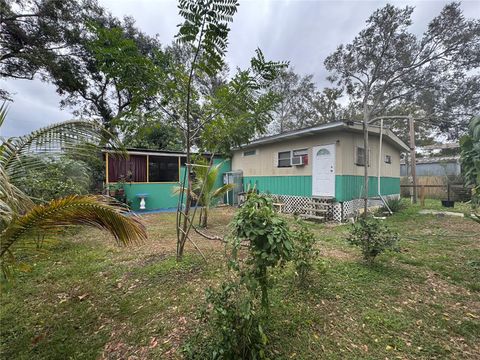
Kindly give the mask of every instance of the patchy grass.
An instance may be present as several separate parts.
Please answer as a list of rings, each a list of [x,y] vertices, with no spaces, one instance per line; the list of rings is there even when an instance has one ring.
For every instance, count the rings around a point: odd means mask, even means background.
[[[357,249],[345,244],[348,225],[310,224],[316,235],[323,269],[315,272],[307,290],[294,286],[292,265],[275,273],[276,285],[271,295],[272,309],[267,330],[270,341],[269,348],[274,358],[286,359],[405,358],[451,358],[480,359],[480,226],[469,219],[418,215],[419,206],[410,206],[386,220],[401,236],[401,252],[381,255],[374,266],[365,266]],[[174,213],[144,216],[149,233],[149,241],[142,246],[119,248],[103,233],[86,229],[64,235],[67,241],[51,244],[48,252],[28,259],[34,264],[31,272],[18,274],[14,283],[3,288],[0,301],[0,349],[3,359],[127,359],[174,359],[181,358],[181,348],[197,325],[197,315],[204,302],[204,290],[219,283],[225,277],[224,246],[217,242],[194,238],[208,258],[207,264],[188,243],[185,258],[180,264],[175,261]],[[224,208],[212,211],[210,233],[225,233],[234,210]]]

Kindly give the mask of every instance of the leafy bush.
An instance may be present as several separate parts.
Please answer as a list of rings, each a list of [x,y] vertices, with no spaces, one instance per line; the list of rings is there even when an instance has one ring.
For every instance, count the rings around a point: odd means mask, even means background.
[[[398,246],[399,236],[381,221],[372,217],[362,217],[358,222],[352,225],[351,231],[347,241],[351,244],[360,247],[365,260],[369,262],[373,262],[376,256],[385,251],[388,250],[398,251]]]
[[[15,183],[21,190],[36,201],[43,202],[71,195],[79,195],[89,193],[90,181],[89,172],[87,166],[82,162],[73,160],[65,157],[59,158],[49,158],[41,159],[43,166],[27,169],[24,173]]]
[[[293,260],[299,284],[302,286],[306,285],[310,274],[313,268],[318,255],[318,251],[314,249],[314,247],[316,240],[314,235],[303,221],[297,219],[296,228],[292,232],[292,239],[294,243],[294,247]]]
[[[218,290],[208,289],[207,294],[207,307],[203,314],[202,318],[209,328],[198,330],[196,336],[185,346],[184,351],[187,358],[194,359],[266,359],[265,349],[268,339],[263,329],[263,320],[269,309],[268,289],[273,285],[269,275],[269,270],[282,264],[291,259],[293,250],[292,236],[287,223],[273,208],[273,200],[253,192],[247,194],[247,199],[232,221],[232,250],[228,264],[234,279],[223,283]],[[248,252],[243,259],[239,259],[238,255],[240,248],[247,246]],[[306,237],[303,231],[301,238]]]
[[[252,192],[247,195],[247,199],[243,206],[238,212],[232,222],[234,239],[234,245],[232,255],[232,260],[239,265],[237,262],[237,254],[241,244],[247,242],[249,249],[249,254],[244,263],[244,268],[242,272],[243,281],[248,281],[253,290],[257,284],[260,287],[262,295],[262,306],[268,307],[268,291],[269,283],[268,268],[273,268],[291,259],[293,248],[293,244],[291,240],[291,234],[287,222],[274,210],[272,199]]]
[[[258,302],[245,286],[237,282],[227,282],[222,284],[218,290],[208,289],[206,298],[209,305],[203,312],[201,319],[209,324],[211,332],[207,337],[202,330],[197,332],[197,336],[190,340],[183,350],[185,357],[191,359],[265,359],[265,347],[268,341],[262,327],[258,310]]]

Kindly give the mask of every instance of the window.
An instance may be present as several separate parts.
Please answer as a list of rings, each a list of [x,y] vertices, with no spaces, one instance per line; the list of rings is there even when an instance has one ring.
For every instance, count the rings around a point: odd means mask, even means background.
[[[365,153],[364,148],[358,147],[356,149],[356,159],[355,161],[356,165],[363,166],[365,166]]]
[[[251,156],[256,155],[256,150],[254,149],[252,150],[247,150],[243,152],[243,156]]]
[[[290,151],[286,151],[284,152],[279,152],[278,155],[278,167],[291,167],[291,153]]]
[[[147,182],[146,171],[147,166],[146,161],[146,155],[130,155],[126,158],[109,154],[108,155],[108,180],[113,183],[118,181],[135,182]]]
[[[178,157],[174,156],[149,156],[149,182],[179,182],[179,166]]]
[[[391,155],[385,155],[385,163],[390,164],[392,163],[392,160]]]

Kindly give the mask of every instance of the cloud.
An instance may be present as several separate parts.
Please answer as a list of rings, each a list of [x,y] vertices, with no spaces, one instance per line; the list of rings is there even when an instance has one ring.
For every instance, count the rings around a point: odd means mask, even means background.
[[[320,87],[328,86],[326,79],[327,73],[323,65],[324,60],[340,43],[349,43],[364,26],[366,20],[373,11],[385,5],[388,1],[353,1],[245,0],[240,0],[240,6],[231,28],[227,61],[232,69],[239,67],[246,68],[257,47],[261,48],[268,59],[287,61],[301,74],[314,74],[314,78]],[[5,89],[15,93],[13,97],[15,102],[10,108],[9,119],[2,130],[4,136],[20,135],[40,126],[57,121],[71,119],[71,111],[58,109],[60,99],[52,85],[38,81],[9,80],[0,84]],[[100,3],[118,17],[131,16],[135,19],[138,27],[150,35],[158,34],[162,44],[169,44],[174,38],[181,19],[178,14],[177,2],[173,0],[100,0]],[[424,32],[429,21],[440,12],[446,1],[394,1],[395,5],[401,7],[408,5],[415,7],[412,31],[419,35]],[[480,12],[480,1],[466,1],[461,4],[466,17],[477,17]]]

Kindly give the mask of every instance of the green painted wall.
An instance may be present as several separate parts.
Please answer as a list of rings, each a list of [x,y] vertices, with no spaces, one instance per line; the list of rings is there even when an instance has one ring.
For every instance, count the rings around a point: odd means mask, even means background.
[[[312,176],[248,176],[244,178],[244,190],[251,189],[255,186],[260,192],[268,192],[273,194],[311,197],[312,187]]]
[[[362,197],[364,186],[364,180],[363,176],[345,175],[336,176],[335,183],[337,201],[346,201]],[[392,177],[381,177],[381,194],[383,195],[400,194],[400,178]],[[374,197],[378,196],[377,191],[378,182],[376,177],[369,177],[369,197]]]
[[[273,194],[288,195],[311,197],[312,185],[312,176],[246,176],[244,179],[244,186],[245,190],[254,186],[261,192],[268,192]],[[335,197],[337,201],[346,201],[361,197],[363,189],[363,177],[350,175],[337,175],[335,178],[336,195]],[[381,177],[381,189],[382,195],[400,194],[400,179],[391,177]],[[377,177],[369,177],[369,197],[377,197]]]
[[[146,183],[142,184],[132,183],[126,183],[124,187],[126,196],[131,205],[132,210],[138,211],[140,206],[140,199],[135,195],[140,194],[148,194],[146,201],[146,210],[152,210],[173,208],[177,208],[178,199],[178,195],[174,195],[172,190],[180,184],[168,183],[163,184],[159,183]],[[220,158],[214,158],[214,163],[215,165],[223,162],[216,182],[216,186],[219,187],[223,185],[223,173],[231,170],[231,163],[229,159],[225,160]],[[180,181],[183,181],[186,169],[182,165],[180,173]]]

